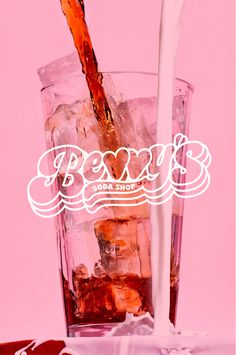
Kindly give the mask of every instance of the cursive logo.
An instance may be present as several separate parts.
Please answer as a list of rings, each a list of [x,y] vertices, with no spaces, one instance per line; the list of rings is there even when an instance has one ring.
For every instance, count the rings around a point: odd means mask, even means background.
[[[207,189],[210,183],[210,177],[208,169],[211,162],[211,155],[206,145],[198,141],[190,141],[184,134],[177,134],[174,138],[173,143],[167,144],[156,144],[150,147],[137,150],[133,148],[120,147],[116,152],[109,151],[105,152],[95,151],[88,153],[78,146],[72,145],[64,145],[53,147],[42,154],[38,161],[37,168],[37,174],[29,183],[27,189],[28,200],[34,212],[38,215],[45,218],[56,216],[64,210],[78,211],[85,209],[90,213],[95,213],[101,208],[111,206],[134,206],[146,203],[157,205],[164,203],[174,195],[183,198],[188,198],[200,195]],[[48,201],[39,201],[35,194],[35,189],[52,189],[53,197]],[[119,173],[113,171],[113,165],[119,166]],[[44,167],[49,161],[49,171]],[[190,178],[187,182],[186,175]]]

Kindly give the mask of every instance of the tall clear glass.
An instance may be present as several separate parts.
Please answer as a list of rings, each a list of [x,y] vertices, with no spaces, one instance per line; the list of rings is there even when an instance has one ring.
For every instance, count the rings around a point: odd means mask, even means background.
[[[150,228],[150,206],[145,203],[137,206],[106,206],[98,209],[96,213],[90,213],[86,210],[74,211],[65,210],[56,217],[56,226],[59,249],[60,265],[64,296],[68,336],[98,336],[107,334],[118,323],[124,321],[127,312],[137,316],[148,312],[153,315],[151,295],[151,286],[152,282],[150,252],[151,239]],[[77,55],[74,53],[58,60],[38,70],[43,85],[42,96],[45,118],[45,128],[47,149],[66,144],[79,146],[89,153],[96,150],[105,151],[101,146],[100,127],[94,115],[85,76],[80,74],[81,70]],[[157,75],[148,73],[124,72],[114,72],[112,73],[102,73],[102,81],[113,119],[123,147],[132,148],[138,150],[155,145],[157,110]],[[171,298],[170,305],[170,320],[175,324],[179,284],[180,255],[183,217],[183,201],[175,197],[173,201],[171,266],[170,285]],[[188,133],[189,108],[192,91],[191,85],[181,80],[176,79],[176,85],[173,97],[173,136],[177,133]],[[59,174],[54,184],[55,191],[62,177]],[[181,175],[174,178],[181,179]]]

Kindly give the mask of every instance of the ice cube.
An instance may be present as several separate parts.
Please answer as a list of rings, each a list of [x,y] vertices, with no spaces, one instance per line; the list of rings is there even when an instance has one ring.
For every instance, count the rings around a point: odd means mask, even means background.
[[[147,148],[153,144],[154,144],[150,129],[150,124],[154,121],[156,121],[157,111],[157,103],[156,98],[142,98],[129,100],[118,105],[118,111],[119,117],[118,126],[121,132],[122,132],[121,137],[123,137],[123,144],[128,147],[134,148],[139,151],[142,148]]]
[[[88,152],[99,149],[100,147],[99,137],[100,130],[99,125],[93,114],[92,105],[89,99],[87,100],[79,100],[70,105],[65,104],[58,106],[52,117],[48,118],[45,124],[46,137],[48,148],[54,147],[55,146],[69,144],[76,145]]]
[[[110,277],[114,277],[116,275],[135,274],[144,277],[150,277],[151,274],[150,259],[149,220],[137,220],[131,217],[124,219],[110,219],[97,221],[94,226],[95,234],[97,238],[101,257],[101,263],[104,269]]]
[[[148,312],[138,317],[134,317],[133,314],[127,313],[126,312],[126,317],[125,321],[119,324],[110,331],[111,332],[106,335],[111,336],[142,335],[149,335],[153,333],[154,321],[153,319]]]
[[[83,321],[91,323],[99,321],[99,323],[109,321],[123,321],[125,316],[126,312],[132,313],[137,316],[152,310],[151,301],[151,292],[150,281],[145,283],[143,279],[138,276],[126,275],[125,276],[117,275],[113,278],[111,278],[107,275],[100,277],[90,276],[92,277],[87,278],[86,270],[83,265],[73,270],[73,283],[76,302],[76,316]]]

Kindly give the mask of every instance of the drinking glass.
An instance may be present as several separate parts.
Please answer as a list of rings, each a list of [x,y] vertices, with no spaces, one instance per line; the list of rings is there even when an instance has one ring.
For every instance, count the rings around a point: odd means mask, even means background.
[[[61,275],[64,294],[64,299],[68,336],[102,336],[108,334],[116,325],[125,320],[127,312],[137,317],[148,312],[153,316],[153,309],[151,295],[152,283],[150,249],[152,240],[150,225],[150,206],[147,202],[133,206],[107,205],[101,206],[92,213],[87,208],[77,211],[65,209],[55,217]],[[68,56],[57,60],[39,70],[39,75],[43,85],[42,97],[45,119],[45,129],[47,149],[63,145],[78,146],[88,153],[95,151],[106,152],[106,145],[101,145],[101,128],[95,117],[85,75],[81,74],[81,69],[76,52]],[[129,72],[104,72],[100,74],[105,93],[112,115],[121,146],[138,150],[152,146],[156,143],[157,97],[157,75],[151,73]],[[183,200],[174,196],[173,201],[172,224],[171,272],[170,277],[170,320],[175,325],[179,285],[179,275],[183,212]],[[176,79],[173,96],[172,137],[177,133],[187,134],[190,102],[192,93],[192,86],[183,80]],[[53,185],[54,192],[58,190],[64,175],[60,171]],[[142,163],[140,159],[131,167],[135,170]],[[74,185],[82,183],[74,174]],[[175,179],[184,179],[178,173]],[[109,195],[110,191],[106,191],[103,196]],[[70,191],[65,189],[64,194]]]

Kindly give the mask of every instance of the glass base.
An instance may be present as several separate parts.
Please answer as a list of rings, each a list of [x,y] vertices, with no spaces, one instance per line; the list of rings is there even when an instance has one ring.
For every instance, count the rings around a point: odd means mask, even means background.
[[[96,324],[90,325],[92,324],[86,325],[73,325],[68,327],[68,337],[102,337],[108,335],[116,326],[117,328],[118,323],[104,323],[102,324]]]

